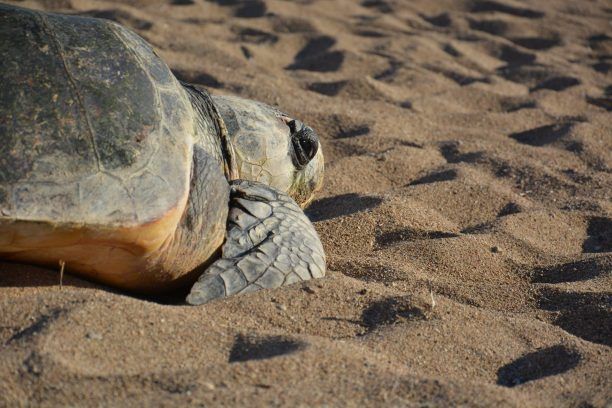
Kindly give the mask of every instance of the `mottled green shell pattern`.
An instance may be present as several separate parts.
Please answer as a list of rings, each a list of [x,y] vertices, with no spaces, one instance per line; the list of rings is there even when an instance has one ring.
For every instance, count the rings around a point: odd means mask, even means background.
[[[0,219],[10,219],[109,226],[125,226],[138,225],[155,220],[174,207],[187,194],[192,155],[194,119],[188,96],[166,65],[145,41],[130,31],[110,21],[82,17],[47,14],[0,4],[0,165]]]

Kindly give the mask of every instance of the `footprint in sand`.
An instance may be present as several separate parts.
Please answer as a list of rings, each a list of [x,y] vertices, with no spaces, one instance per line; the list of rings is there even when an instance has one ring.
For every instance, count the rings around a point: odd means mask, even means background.
[[[500,368],[497,373],[497,384],[507,387],[514,387],[527,382],[533,381],[550,376],[564,373],[576,367],[581,360],[581,356],[579,352],[562,345],[557,345],[529,353]]]
[[[430,230],[426,230],[411,228],[400,229],[382,233],[376,237],[376,244],[382,248],[394,245],[395,244],[408,241],[415,241],[436,239],[453,238],[459,237],[460,235],[455,233],[449,232]]]
[[[536,55],[532,53],[524,51],[512,46],[508,45],[503,45],[500,49],[497,57],[507,63],[506,68],[517,67],[517,66],[533,64],[536,60]]]
[[[532,109],[537,107],[537,103],[533,100],[528,100],[528,99],[508,97],[509,98],[500,98],[500,109],[506,113],[510,113],[519,111],[523,109]]]
[[[470,163],[475,163],[484,158],[483,152],[475,151],[477,152],[462,152],[459,148],[459,143],[455,141],[448,142],[443,142],[440,146],[439,150],[442,155],[449,164],[459,163],[463,162]]]
[[[531,283],[549,283],[554,284],[568,282],[578,282],[596,278],[612,271],[612,256],[600,256],[600,257],[585,259],[572,262],[537,268],[531,272]]]
[[[431,66],[424,66],[434,72],[437,72],[452,80],[456,83],[461,86],[465,86],[470,85],[477,82],[484,83],[489,83],[491,82],[488,78],[484,77],[475,77],[459,73],[455,71],[442,69]]]
[[[228,359],[229,363],[233,363],[244,362],[252,360],[259,360],[268,359],[293,353],[302,350],[307,347],[306,342],[298,341],[282,336],[269,336],[263,337],[238,335],[235,340]]]
[[[366,135],[370,133],[370,127],[364,124],[363,125],[359,125],[352,127],[340,127],[339,132],[335,136],[336,139],[341,139],[352,138]]]
[[[310,39],[304,47],[295,55],[293,63],[285,68],[289,70],[304,70],[320,72],[331,72],[339,70],[345,58],[343,51],[331,51],[330,48],[334,46],[337,41],[333,38],[325,35],[316,37]]]
[[[362,6],[369,9],[373,9],[378,11],[382,13],[389,13],[393,12],[393,9],[390,4],[386,2],[383,0],[365,0],[361,2]]]
[[[199,71],[188,70],[180,69],[173,69],[172,71],[176,78],[182,81],[190,83],[202,85],[207,87],[218,88],[223,88],[224,84],[215,77],[207,73]]]
[[[412,186],[422,184],[427,184],[431,183],[447,181],[451,181],[457,179],[458,175],[457,170],[453,169],[449,169],[431,173],[417,179],[409,183],[408,186]]]
[[[600,61],[592,65],[592,68],[596,71],[600,73],[605,74],[609,73],[612,66],[612,64],[609,63],[604,61]]]
[[[353,193],[349,193],[321,199],[315,201],[306,209],[306,213],[312,221],[322,221],[367,210],[377,207],[382,203],[383,199],[375,196],[364,196]]]
[[[515,6],[513,6],[499,2],[493,1],[477,1],[473,3],[470,11],[474,13],[479,13],[494,12],[532,19],[538,19],[544,17],[546,13],[536,10]]]
[[[233,27],[232,31],[238,35],[238,39],[243,42],[251,43],[256,44],[275,44],[280,39],[277,35],[261,30],[253,28],[247,27]]]
[[[562,42],[558,36],[552,36],[550,37],[517,37],[511,38],[511,41],[518,45],[522,46],[522,47],[534,50],[547,50],[554,47],[561,45]]]
[[[542,126],[524,131],[510,134],[509,137],[520,143],[539,147],[551,144],[569,135],[575,124],[569,121],[568,123],[558,123]]]
[[[603,97],[591,97],[587,96],[586,99],[589,104],[593,105],[606,110],[607,112],[612,111],[612,98],[607,96]]]
[[[272,24],[273,30],[278,33],[314,33],[316,30],[310,21],[301,18],[278,15],[273,15],[269,17]]]
[[[234,7],[233,13],[235,17],[246,18],[256,18],[265,16],[267,11],[267,7],[264,1],[256,0],[245,1],[241,0],[207,0],[217,4],[221,6],[227,6]]]
[[[470,29],[478,31],[486,32],[486,33],[498,36],[502,36],[509,30],[508,23],[502,20],[494,19],[473,19],[469,18],[468,22]]]
[[[608,74],[612,65],[610,62],[610,53],[612,49],[612,37],[605,34],[597,34],[590,36],[587,40],[587,45],[590,50],[594,51],[595,57],[599,60],[591,66],[597,72],[604,74]]]
[[[522,210],[521,206],[519,204],[512,202],[510,202],[504,206],[498,213],[496,217],[498,218],[507,216],[520,213]]]
[[[383,32],[374,30],[364,29],[358,29],[352,32],[354,33],[354,34],[362,37],[373,38],[385,38],[389,36],[389,35]]]
[[[540,290],[538,304],[541,309],[551,312],[551,323],[578,337],[591,342],[612,346],[612,293],[608,292],[601,293],[593,292],[576,292],[550,287],[545,287]],[[609,269],[603,273],[610,274]]]
[[[394,324],[401,320],[407,320],[412,321],[425,320],[427,316],[423,302],[418,302],[409,296],[402,296],[400,297],[391,297],[372,302],[362,313],[361,320],[361,324],[366,327],[369,331],[373,331],[380,327]]]
[[[452,20],[448,13],[443,13],[435,15],[431,16],[427,16],[422,14],[419,16],[431,24],[438,27],[448,27],[452,24]]]
[[[580,80],[576,78],[568,76],[556,76],[547,79],[543,81],[534,87],[530,89],[530,92],[533,92],[544,89],[556,91],[561,91],[581,84]]]
[[[235,10],[234,14],[236,17],[247,18],[256,18],[265,16],[267,9],[267,5],[262,1],[254,0],[252,1],[244,2],[240,7]]]
[[[539,25],[532,24],[528,27],[522,19],[513,17],[497,18],[484,18],[477,15],[467,19],[470,29],[487,33],[496,36],[502,37],[521,47],[531,50],[544,51],[562,45],[561,35],[555,30],[548,28],[544,28]]]
[[[588,46],[592,49],[596,51],[603,51],[605,52],[612,42],[612,37],[611,37],[604,33],[600,34],[595,34],[590,36],[587,40]]]
[[[587,233],[588,235],[583,244],[583,252],[593,253],[604,252],[612,252],[612,219],[605,217],[592,217],[588,219]]]
[[[343,81],[325,82],[318,82],[312,83],[307,86],[307,89],[328,96],[334,96],[338,95],[343,88],[347,85],[348,81],[342,80]]]
[[[513,65],[506,65],[497,69],[497,74],[506,80],[527,86],[529,88],[533,88],[543,81],[559,75],[556,71],[554,67],[543,65]]]

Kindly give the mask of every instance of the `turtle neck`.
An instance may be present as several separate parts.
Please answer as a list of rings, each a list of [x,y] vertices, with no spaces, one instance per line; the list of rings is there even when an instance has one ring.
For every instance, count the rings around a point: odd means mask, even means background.
[[[234,149],[231,143],[225,124],[214,103],[209,93],[205,90],[188,83],[180,81],[180,82],[186,90],[196,113],[196,120],[199,122],[203,121],[206,122],[206,128],[212,128],[214,130],[223,162],[224,172],[228,182],[239,178]]]

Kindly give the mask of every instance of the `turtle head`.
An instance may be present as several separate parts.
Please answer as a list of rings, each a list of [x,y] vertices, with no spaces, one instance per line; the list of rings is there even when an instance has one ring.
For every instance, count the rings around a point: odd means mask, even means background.
[[[213,101],[225,124],[234,151],[238,173],[241,179],[261,182],[287,193],[302,207],[308,205],[322,185],[324,167],[322,150],[317,135],[312,128],[274,108],[260,102],[230,96],[213,96]]]

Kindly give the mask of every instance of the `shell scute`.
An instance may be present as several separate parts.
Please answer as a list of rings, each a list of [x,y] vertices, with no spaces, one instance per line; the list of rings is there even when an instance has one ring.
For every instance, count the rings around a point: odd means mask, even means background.
[[[0,217],[17,220],[50,221],[55,224],[70,223],[124,227],[154,221],[186,201],[192,157],[194,119],[189,99],[166,65],[145,41],[125,28],[108,21],[83,17],[48,14],[0,5],[0,72],[3,84],[0,88],[0,189],[5,192],[0,198]]]

